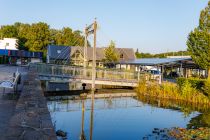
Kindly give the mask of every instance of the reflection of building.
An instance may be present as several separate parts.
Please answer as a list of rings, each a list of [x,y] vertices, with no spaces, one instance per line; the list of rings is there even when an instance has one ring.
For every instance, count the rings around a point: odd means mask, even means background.
[[[48,46],[47,61],[49,63],[59,63],[66,64],[70,63],[73,65],[83,66],[84,60],[84,47],[74,46],[76,47],[70,46],[71,47],[65,46],[60,46],[50,45]],[[131,48],[115,48],[116,52],[119,55],[120,59],[119,61],[123,61],[134,60],[135,58],[135,54],[133,49]],[[104,65],[105,53],[104,53],[106,48],[104,47],[102,48],[96,48],[96,66],[101,67],[105,66]],[[88,47],[87,50],[87,56],[86,60],[87,62],[87,66],[91,66],[92,65],[93,55],[93,49],[92,47]]]

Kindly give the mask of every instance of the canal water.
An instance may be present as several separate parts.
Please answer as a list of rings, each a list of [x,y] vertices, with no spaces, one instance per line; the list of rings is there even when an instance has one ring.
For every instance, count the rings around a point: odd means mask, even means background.
[[[66,100],[58,100],[58,98],[51,97],[48,101],[48,107],[51,114],[51,117],[57,131],[58,130],[62,130],[67,132],[67,140],[80,140],[82,133],[86,138],[86,140],[91,139],[90,135],[92,136],[92,140],[140,140],[148,136],[149,136],[153,139],[151,135],[154,128],[164,128],[181,127],[185,128],[190,127],[197,127],[193,125],[202,125],[196,122],[201,122],[202,113],[195,111],[182,112],[180,107],[175,105],[172,108],[171,105],[164,107],[160,101],[155,105],[132,97],[128,97],[108,98],[95,99],[94,106],[94,112],[91,108],[91,99],[87,99],[83,100],[75,98],[70,99]],[[92,111],[92,117],[90,116]]]

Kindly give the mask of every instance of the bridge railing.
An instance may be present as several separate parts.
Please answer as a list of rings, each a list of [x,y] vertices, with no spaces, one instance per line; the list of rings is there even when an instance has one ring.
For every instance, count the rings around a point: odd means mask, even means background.
[[[75,78],[87,79],[91,79],[92,77],[92,70],[93,69],[89,68],[84,69],[83,67],[75,66],[57,65],[53,64],[37,63],[33,63],[29,66],[32,67],[36,68],[37,72],[41,74],[48,75],[52,75],[67,76]],[[147,73],[142,73],[144,72],[139,73],[136,71],[130,71],[119,69],[96,69],[96,79],[101,80],[105,80],[118,81],[122,80],[123,81],[135,81],[135,82],[146,77],[146,78],[151,76]]]

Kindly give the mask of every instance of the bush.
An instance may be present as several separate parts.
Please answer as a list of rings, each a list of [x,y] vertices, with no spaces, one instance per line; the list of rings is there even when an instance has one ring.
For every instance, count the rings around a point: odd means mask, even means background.
[[[141,94],[145,95],[143,94],[147,94],[147,89],[146,80],[143,80],[139,82],[137,88],[136,89],[137,93]]]
[[[206,97],[207,95],[209,99],[210,97],[210,78],[208,78],[205,83],[204,86],[204,92],[206,95]]]
[[[198,90],[203,91],[204,85],[206,81],[206,79],[191,78],[186,78],[180,77],[182,78],[177,78],[177,83],[180,89],[181,89],[184,84],[184,82],[185,84],[187,80],[191,85],[192,87]]]

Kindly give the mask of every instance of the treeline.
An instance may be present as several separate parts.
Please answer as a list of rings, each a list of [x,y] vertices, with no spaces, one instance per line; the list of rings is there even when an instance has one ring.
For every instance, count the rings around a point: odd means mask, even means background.
[[[161,53],[157,54],[143,53],[138,52],[138,48],[136,52],[135,51],[136,58],[166,58],[168,56],[186,56],[190,55],[188,51],[183,51],[173,52]]]
[[[50,44],[58,45],[73,46],[83,46],[84,44],[84,37],[79,30],[74,31],[70,28],[69,27],[65,27],[60,30],[61,29],[53,29],[46,23],[41,22],[37,23],[28,24],[17,22],[12,25],[5,25],[1,26],[0,33],[0,37],[3,38],[17,38],[18,40],[18,46],[20,50],[26,50],[33,51],[38,52],[36,51],[46,52],[46,47]]]

